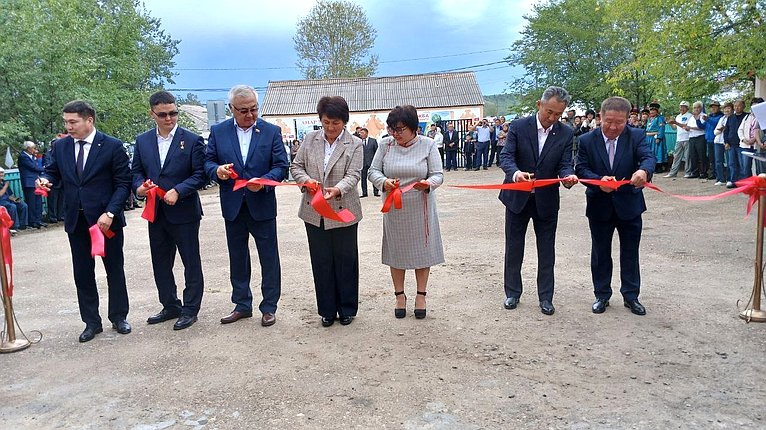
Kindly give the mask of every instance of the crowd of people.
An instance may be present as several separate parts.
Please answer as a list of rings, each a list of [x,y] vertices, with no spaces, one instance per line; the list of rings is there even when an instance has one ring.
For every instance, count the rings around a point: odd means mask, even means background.
[[[240,84],[229,91],[229,107],[234,117],[212,126],[208,142],[177,124],[178,109],[174,95],[161,90],[149,98],[150,114],[157,127],[137,136],[133,157],[129,159],[122,142],[95,129],[96,111],[85,101],[72,101],[62,108],[67,135],[54,141],[43,165],[36,163],[34,143],[29,142],[19,160],[27,205],[14,197],[0,170],[0,201],[19,224],[28,216],[29,225],[40,226],[37,198],[57,190],[64,207],[48,209],[63,222],[69,239],[81,317],[86,326],[79,339],[85,343],[103,331],[91,247],[94,230],[106,236],[104,261],[109,294],[108,317],[117,333],[131,333],[123,251],[126,202],[131,194],[147,200],[151,259],[161,310],[147,319],[149,325],[175,320],[173,328],[180,331],[196,323],[204,289],[199,236],[202,209],[198,192],[212,179],[217,180],[227,243],[233,310],[219,321],[226,325],[253,316],[252,267],[249,240],[253,236],[260,264],[261,326],[275,325],[282,284],[274,187],[263,180],[281,183],[290,175],[303,194],[297,214],[305,223],[318,312],[323,326],[351,324],[358,312],[359,273],[358,224],[364,217],[360,200],[368,195],[368,180],[375,196],[398,194],[401,204],[383,214],[381,262],[389,267],[395,300],[394,317],[407,317],[406,271],[414,271],[416,285],[413,315],[419,319],[426,318],[426,297],[430,267],[445,262],[435,192],[444,181],[444,172],[456,169],[456,156],[462,140],[469,170],[487,169],[494,164],[502,169],[506,183],[524,183],[548,178],[561,181],[543,188],[502,190],[499,197],[505,208],[504,308],[517,308],[523,291],[521,271],[527,227],[531,219],[537,238],[537,283],[540,312],[553,315],[555,247],[560,185],[568,188],[586,178],[586,212],[591,234],[591,268],[595,299],[591,312],[604,313],[612,293],[612,242],[615,230],[619,235],[621,293],[625,307],[638,316],[647,312],[638,299],[640,290],[638,250],[642,227],[641,215],[646,209],[641,187],[660,169],[666,167],[665,126],[679,129],[676,157],[667,176],[673,177],[682,158],[687,160],[685,177],[722,177],[724,164],[733,183],[751,169],[746,152],[763,151],[761,127],[740,101],[725,104],[721,113],[715,101],[706,115],[701,103],[681,103],[678,117],[665,121],[658,104],[651,104],[645,112],[636,112],[625,98],[611,97],[603,101],[599,111],[588,110],[583,117],[566,110],[572,98],[564,88],[550,87],[541,95],[535,114],[506,123],[504,117],[476,122],[462,137],[451,122],[442,132],[435,124],[423,135],[415,106],[395,106],[386,119],[388,134],[379,140],[369,137],[367,129],[347,130],[349,106],[341,96],[324,96],[318,101],[317,114],[323,127],[307,134],[301,142],[283,143],[280,129],[258,117],[258,95],[252,87]],[[177,252],[184,266],[185,288],[179,298],[172,268]],[[618,187],[609,185],[618,178],[629,178],[629,183]],[[712,131],[712,169],[707,131]],[[335,215],[316,209],[319,200]],[[239,180],[258,180],[237,185]]]

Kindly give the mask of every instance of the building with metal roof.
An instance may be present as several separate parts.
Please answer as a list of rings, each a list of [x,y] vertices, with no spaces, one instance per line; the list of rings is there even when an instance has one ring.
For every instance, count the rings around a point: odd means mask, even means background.
[[[455,119],[477,119],[483,116],[484,99],[473,72],[454,72],[397,76],[338,79],[270,81],[264,98],[258,112],[265,120],[280,126],[285,140],[302,139],[304,134],[320,124],[316,111],[317,102],[322,96],[335,95],[344,97],[349,104],[350,116],[348,127],[352,131],[358,126],[367,128],[371,137],[379,137],[386,132],[385,120],[389,111],[397,105],[410,104],[417,107],[422,128],[433,122]]]

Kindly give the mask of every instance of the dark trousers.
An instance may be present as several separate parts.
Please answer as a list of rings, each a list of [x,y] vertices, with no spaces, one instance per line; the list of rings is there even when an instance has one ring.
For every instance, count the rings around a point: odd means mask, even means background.
[[[446,169],[449,170],[457,169],[457,150],[448,150],[446,153]]]
[[[88,224],[82,211],[78,211],[78,218],[74,231],[68,234],[72,257],[74,277],[77,292],[80,314],[83,322],[89,327],[102,327],[102,322],[99,313],[99,299],[95,276],[95,260],[91,255],[91,243]],[[108,295],[108,319],[113,323],[127,318],[129,308],[124,269],[124,258],[123,251],[124,237],[122,228],[116,228],[112,230],[116,235],[110,239],[105,239],[105,252],[106,256],[101,258],[107,275]]]
[[[689,139],[689,159],[690,168],[686,168],[687,175],[696,176],[706,176],[708,165],[706,140],[704,135],[698,136]]]
[[[28,221],[29,225],[34,226],[39,225],[42,221],[42,197],[34,193],[35,187],[24,187],[23,189],[24,199],[28,206]]]
[[[625,300],[637,300],[640,292],[639,248],[642,226],[642,219],[640,215],[630,220],[620,220],[613,210],[609,220],[597,220],[589,218],[592,243],[591,256],[591,269],[595,295],[597,299],[609,299],[612,294],[611,281],[612,277],[613,263],[611,255],[613,234],[616,228],[619,238],[620,262],[620,280],[621,284],[620,291]]]
[[[445,151],[444,147],[440,147],[436,148],[438,149],[440,156],[442,162],[443,167],[445,163]]]
[[[367,179],[369,168],[369,166],[365,166],[367,167],[363,167],[361,175],[361,179],[360,179],[362,191],[362,196],[366,196],[368,195],[367,188],[368,179]],[[379,194],[379,190],[373,185],[373,192],[376,196],[377,195]]]
[[[473,158],[475,154],[475,145],[472,143],[466,143],[464,148],[465,164],[465,170],[469,170],[473,168]]]
[[[707,177],[710,179],[716,178],[715,163],[715,143],[712,141],[706,141],[707,158],[708,162],[707,171]]]
[[[27,204],[21,201],[17,202],[13,202],[9,200],[4,200],[0,205],[1,206],[5,207],[10,216],[13,221],[13,224],[11,228],[15,229],[24,228],[27,226],[28,218],[28,208]]]
[[[50,221],[54,221],[63,220],[64,215],[63,206],[63,194],[61,188],[51,188],[48,195],[47,200],[48,207],[47,205],[48,218]]]
[[[490,166],[497,162],[499,165],[499,153],[497,145],[497,141],[491,141],[490,145],[489,160],[489,166]]]
[[[489,161],[488,157],[489,151],[489,141],[485,142],[478,142],[476,146],[476,155],[474,161],[474,169],[478,168],[481,166],[488,167]]]
[[[180,313],[184,315],[196,316],[199,311],[203,294],[204,285],[199,246],[199,221],[182,224],[170,224],[162,212],[162,205],[159,206],[154,222],[148,224],[149,238],[153,272],[160,302],[164,308],[174,313]],[[184,266],[185,287],[183,291],[183,304],[178,298],[176,285],[173,272],[176,250],[180,256]]]
[[[358,308],[359,274],[359,265],[357,231],[358,223],[351,226],[325,230],[323,220],[319,228],[305,222],[307,234],[319,316],[327,318],[333,318],[337,316],[356,316]]]
[[[506,207],[505,234],[505,252],[504,285],[506,297],[512,297],[519,298],[523,291],[522,284],[521,269],[524,256],[525,238],[529,220],[533,220],[533,226],[535,231],[538,261],[537,270],[537,277],[538,297],[540,301],[545,300],[552,301],[554,290],[555,240],[558,212],[548,217],[542,217],[537,214],[534,194],[530,194],[529,200],[523,210],[518,215]]]
[[[281,269],[278,248],[276,224],[276,219],[257,221],[253,220],[248,210],[246,202],[243,201],[240,212],[234,221],[225,221],[225,225],[230,265],[230,278],[232,285],[232,301],[235,305],[235,310],[241,312],[252,312],[252,294],[250,286],[251,276],[251,260],[249,246],[249,236],[254,238],[261,268],[261,289],[263,298],[258,309],[263,313],[275,313],[277,309],[277,304],[281,294]]]

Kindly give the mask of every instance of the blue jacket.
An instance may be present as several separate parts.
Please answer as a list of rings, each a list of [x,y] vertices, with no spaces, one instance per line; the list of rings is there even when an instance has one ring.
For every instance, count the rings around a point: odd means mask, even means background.
[[[38,178],[43,171],[43,169],[36,160],[32,160],[27,152],[23,152],[19,155],[17,164],[19,170],[21,182],[23,188],[34,188],[36,179]]]
[[[724,132],[724,142],[730,145],[733,149],[739,147],[740,139],[738,133],[738,129],[747,114],[748,113],[744,112],[738,116],[736,113],[732,113],[728,118]]]
[[[216,171],[219,165],[234,163],[234,169],[241,179],[261,178],[274,180],[280,182],[286,177],[289,164],[286,151],[282,140],[281,129],[258,118],[252,134],[248,153],[243,162],[234,118],[211,127],[205,162],[205,170],[209,177],[216,178],[220,185],[219,192],[223,218],[228,221],[234,221],[239,213],[243,202],[246,201],[249,212],[254,221],[263,221],[276,218],[277,213],[274,189],[268,186],[257,192],[252,192],[244,188],[234,191],[234,179],[221,180],[217,178]]]
[[[720,119],[724,116],[722,112],[718,112],[717,114],[713,114],[709,115],[706,121],[705,126],[705,137],[707,142],[713,142],[715,139],[715,134],[714,132]]]

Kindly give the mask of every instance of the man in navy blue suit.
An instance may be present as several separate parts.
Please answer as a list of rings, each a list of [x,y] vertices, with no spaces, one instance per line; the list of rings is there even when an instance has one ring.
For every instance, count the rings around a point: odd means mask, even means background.
[[[202,299],[204,285],[200,254],[199,233],[202,211],[198,190],[205,185],[204,159],[205,155],[204,142],[201,137],[177,125],[178,111],[175,97],[167,91],[160,91],[149,96],[150,114],[157,127],[137,136],[132,164],[133,186],[138,196],[144,197],[151,188],[158,187],[167,193],[161,198],[156,194],[154,221],[148,224],[149,238],[153,272],[162,309],[159,313],[148,318],[146,323],[155,324],[177,318],[173,328],[179,330],[189,327],[196,322]],[[183,302],[178,299],[173,270],[177,248],[184,266],[185,288],[183,292]],[[145,182],[151,179],[151,185]]]
[[[238,84],[229,91],[229,107],[234,117],[211,127],[206,156],[205,171],[211,177],[217,177],[220,185],[220,199],[225,225],[230,264],[230,278],[232,285],[232,299],[235,309],[220,321],[225,324],[252,317],[251,264],[249,245],[249,235],[254,237],[261,268],[261,289],[263,298],[259,306],[262,315],[261,322],[262,326],[272,326],[276,321],[277,303],[281,293],[281,270],[278,249],[276,222],[276,200],[274,187],[252,184],[237,191],[233,191],[232,169],[241,179],[262,178],[281,182],[286,176],[289,163],[282,139],[280,128],[258,118],[258,95],[252,87]]]
[[[64,229],[68,234],[72,256],[74,276],[81,317],[86,326],[79,338],[80,342],[87,342],[103,331],[98,308],[99,300],[95,277],[95,259],[91,255],[91,239],[89,228],[95,224],[103,232],[111,231],[115,236],[105,239],[105,255],[102,259],[106,271],[109,297],[108,304],[108,317],[117,332],[123,334],[131,333],[131,326],[126,320],[129,308],[124,270],[123,239],[123,228],[126,224],[123,212],[125,201],[130,191],[130,172],[127,154],[120,140],[96,130],[94,125],[96,118],[95,110],[85,101],[72,101],[63,107],[63,117],[68,136],[57,141],[50,162],[37,182],[37,186],[46,190],[56,183],[61,183],[64,197],[65,217]]]
[[[642,214],[646,209],[642,188],[653,174],[656,161],[651,149],[645,140],[645,130],[626,126],[632,103],[621,97],[611,97],[601,102],[601,127],[581,136],[579,142],[576,171],[582,179],[619,180],[630,178],[630,184],[626,184],[615,190],[609,187],[588,185],[586,191],[587,206],[586,211],[592,237],[591,270],[596,300],[592,306],[593,313],[603,313],[608,305],[612,292],[611,284],[613,264],[611,254],[613,235],[616,229],[619,236],[621,293],[626,306],[636,315],[645,315],[645,309],[638,299],[640,288],[639,249],[642,227]]]
[[[538,179],[563,178],[562,182],[568,189],[579,180],[574,174],[572,158],[573,130],[561,123],[560,119],[571,98],[567,91],[560,87],[548,87],[537,102],[538,114],[513,121],[510,125],[505,144],[500,155],[500,166],[505,172],[505,183],[529,182]],[[526,191],[502,190],[498,198],[506,205],[504,286],[506,297],[504,305],[507,310],[517,308],[522,291],[521,267],[524,255],[525,237],[529,221],[532,220],[536,236],[538,261],[537,282],[539,303],[542,314],[551,315],[556,311],[552,303],[554,290],[555,239],[559,207],[559,184],[534,189],[531,193]]]
[[[17,164],[19,171],[23,192],[25,200],[28,206],[28,223],[30,227],[36,228],[47,227],[47,224],[42,222],[42,197],[35,194],[35,181],[43,171],[43,169],[36,156],[38,151],[35,143],[27,140],[24,144],[24,151],[20,153]]]

